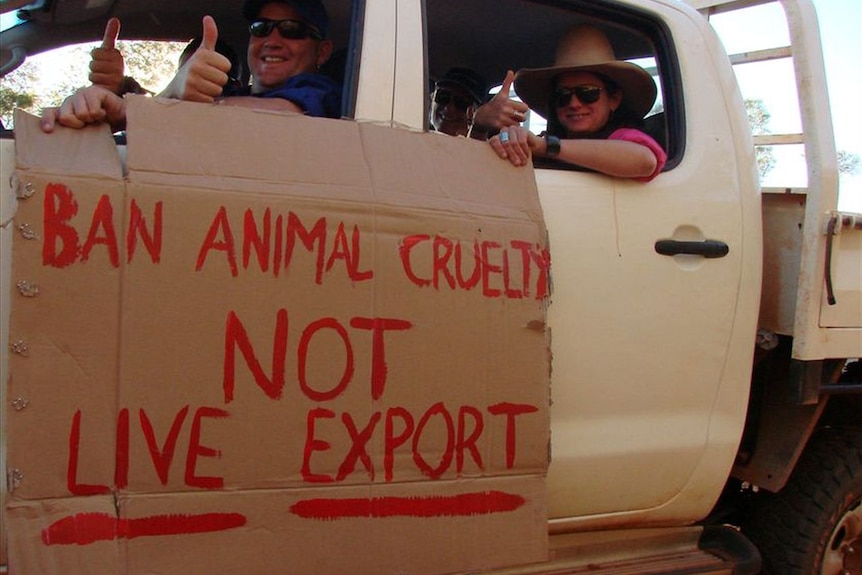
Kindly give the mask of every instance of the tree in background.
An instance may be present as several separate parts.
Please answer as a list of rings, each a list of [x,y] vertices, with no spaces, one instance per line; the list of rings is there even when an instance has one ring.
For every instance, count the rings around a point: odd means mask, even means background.
[[[745,106],[752,133],[755,135],[770,134],[768,124],[771,117],[762,100],[756,99],[745,99]],[[839,175],[850,175],[858,173],[862,167],[862,161],[858,155],[844,150],[839,150],[836,155]],[[756,146],[756,155],[759,173],[762,180],[774,167],[776,162],[771,146]]]
[[[126,68],[126,75],[133,77],[144,88],[154,93],[160,92],[177,70],[179,57],[186,44],[177,42],[135,41],[120,41],[118,47],[124,56]]]
[[[752,134],[759,135],[771,133],[768,127],[769,121],[771,117],[762,100],[758,99],[745,99],[744,103]],[[762,181],[774,167],[776,162],[771,146],[755,146],[756,158],[759,175]],[[663,102],[657,101],[647,116],[650,116],[664,111],[664,107]]]
[[[59,105],[65,97],[87,84],[90,45],[77,45],[56,50],[27,59],[19,68],[0,79],[0,90],[9,96],[0,102],[0,116],[5,127],[12,127],[14,109],[18,107],[30,113],[38,115],[42,108]],[[56,58],[61,58],[68,63],[62,77],[48,85],[42,79],[46,77],[45,62]]]
[[[16,108],[29,109],[33,106],[34,98],[28,94],[19,92],[5,86],[0,85],[0,112],[0,126],[4,126],[11,125],[11,111]]]
[[[14,108],[19,108],[32,112],[37,102],[31,87],[36,83],[37,72],[34,65],[26,63],[0,80],[0,121],[4,127],[11,127]]]
[[[89,51],[99,43],[88,43],[58,49],[29,58],[19,68],[0,79],[0,120],[5,128],[12,128],[13,112],[16,107],[37,115],[46,107],[58,106],[64,98],[79,88],[88,85]],[[186,43],[150,41],[119,41],[118,48],[124,55],[127,75],[134,77],[143,87],[156,92],[170,79],[177,67],[177,61]],[[47,76],[45,61],[64,61],[65,70],[62,78],[47,84],[41,80]]]
[[[839,174],[853,175],[859,172],[862,165],[862,161],[858,155],[845,151],[841,150],[837,152],[837,161]]]
[[[768,126],[771,116],[761,99],[744,99],[745,106],[748,119],[751,129],[753,135],[762,135],[771,133]],[[776,162],[773,151],[772,146],[756,146],[756,158],[758,170],[761,180],[765,178],[774,167]]]

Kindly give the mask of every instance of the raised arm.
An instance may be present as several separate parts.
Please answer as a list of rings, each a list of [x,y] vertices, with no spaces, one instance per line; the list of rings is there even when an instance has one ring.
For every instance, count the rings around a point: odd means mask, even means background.
[[[516,100],[512,100],[509,96],[511,88],[515,75],[513,71],[509,70],[505,77],[500,90],[493,98],[478,108],[473,118],[473,128],[472,135],[478,132],[483,136],[489,133],[495,133],[503,128],[520,124],[525,120],[528,106],[522,102]]]
[[[116,94],[121,94],[124,81],[124,60],[122,54],[115,46],[120,30],[120,21],[116,18],[110,18],[107,23],[101,45],[93,49],[91,53],[89,80],[93,85],[100,86]]]

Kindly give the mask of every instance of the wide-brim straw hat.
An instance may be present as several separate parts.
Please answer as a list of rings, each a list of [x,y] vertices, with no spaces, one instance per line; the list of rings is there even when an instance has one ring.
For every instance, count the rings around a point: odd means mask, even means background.
[[[517,72],[514,82],[514,88],[519,97],[532,109],[546,118],[556,110],[549,110],[551,92],[554,88],[554,81],[559,75],[569,72],[587,72],[601,75],[610,79],[622,90],[623,96],[620,108],[638,118],[643,118],[653,106],[657,93],[656,85],[649,73],[639,66],[629,62],[617,60],[613,49],[606,35],[600,30],[591,26],[577,26],[567,32],[558,46],[554,65],[550,67],[527,69],[523,69]]]

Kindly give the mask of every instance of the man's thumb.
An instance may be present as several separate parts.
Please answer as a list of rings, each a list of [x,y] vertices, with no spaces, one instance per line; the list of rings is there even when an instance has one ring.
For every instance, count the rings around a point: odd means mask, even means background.
[[[218,30],[214,19],[211,16],[207,15],[203,17],[203,31],[201,48],[206,50],[215,51],[218,35]]]
[[[508,70],[500,89],[499,94],[508,99],[511,89],[512,84],[514,80],[515,75],[512,70]]]
[[[117,17],[112,17],[107,22],[101,46],[102,48],[111,49],[115,49],[115,44],[119,34],[120,28],[120,21]]]

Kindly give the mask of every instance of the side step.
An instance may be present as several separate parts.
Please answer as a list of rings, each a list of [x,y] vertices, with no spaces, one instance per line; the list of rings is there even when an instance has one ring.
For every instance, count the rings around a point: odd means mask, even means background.
[[[662,529],[638,529],[604,532],[556,534],[550,536],[551,557],[548,562],[490,571],[489,575],[695,575],[755,575],[760,572],[761,562],[759,551],[741,534],[730,527],[693,527]]]

